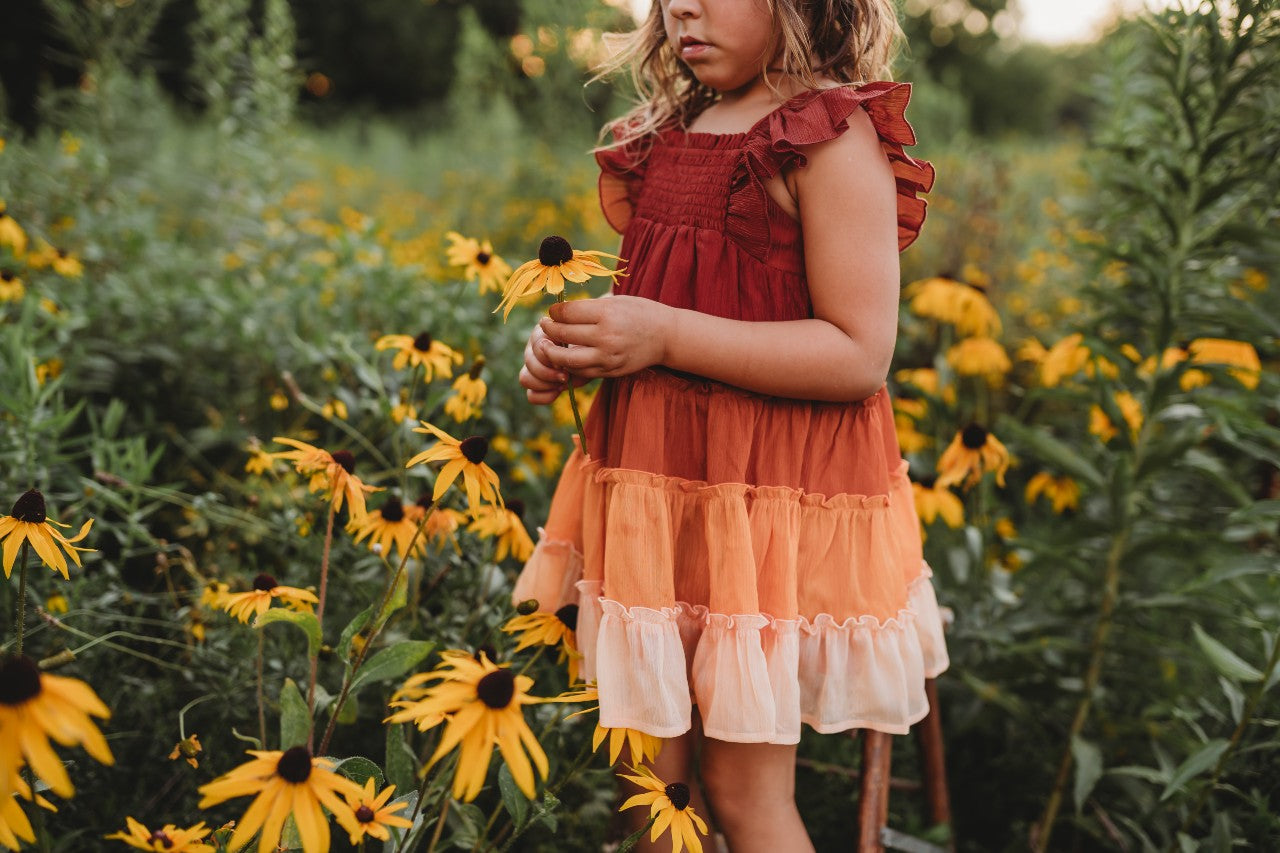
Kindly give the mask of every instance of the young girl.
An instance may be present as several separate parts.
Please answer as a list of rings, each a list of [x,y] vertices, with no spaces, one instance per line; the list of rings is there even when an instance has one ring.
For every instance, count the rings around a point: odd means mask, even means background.
[[[883,75],[898,28],[891,0],[658,0],[626,52],[647,101],[612,127],[614,142],[598,151],[602,209],[620,233],[627,271],[609,297],[556,304],[530,337],[520,378],[532,403],[548,404],[574,379],[605,378],[586,424],[587,449],[567,460],[540,543],[518,581],[515,599],[536,598],[545,611],[576,604],[582,677],[598,681],[601,726],[633,728],[668,740],[653,768],[662,779],[695,785],[694,748],[711,814],[734,852],[812,850],[794,802],[795,753],[802,721],[821,733],[866,728],[901,734],[928,712],[923,682],[948,666],[940,622],[885,383],[896,339],[900,252],[920,231],[933,168],[903,153],[915,137],[904,117],[909,85],[866,81]]]

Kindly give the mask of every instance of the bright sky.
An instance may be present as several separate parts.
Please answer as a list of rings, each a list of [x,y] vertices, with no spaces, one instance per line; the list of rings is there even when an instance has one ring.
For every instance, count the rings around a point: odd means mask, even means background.
[[[1174,0],[1088,0],[1011,0],[1011,6],[1016,5],[1021,14],[1017,30],[1025,39],[1055,44],[1060,44],[1090,40],[1120,13],[1131,13],[1149,5],[1165,7],[1173,4]],[[638,19],[646,14],[653,0],[629,0]],[[947,5],[944,0],[938,5]]]
[[[1140,10],[1146,5],[1140,0],[1017,0],[1017,4],[1023,14],[1019,30],[1022,36],[1029,40],[1058,44],[1090,40],[1099,34],[1099,30],[1115,19],[1119,13],[1130,13]],[[1157,6],[1169,6],[1171,2],[1156,2]]]

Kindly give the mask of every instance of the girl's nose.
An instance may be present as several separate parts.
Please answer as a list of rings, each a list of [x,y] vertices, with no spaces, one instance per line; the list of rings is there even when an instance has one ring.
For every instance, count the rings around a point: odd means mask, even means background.
[[[669,0],[667,7],[667,12],[672,18],[681,19],[696,17],[699,11],[699,4],[698,0]]]

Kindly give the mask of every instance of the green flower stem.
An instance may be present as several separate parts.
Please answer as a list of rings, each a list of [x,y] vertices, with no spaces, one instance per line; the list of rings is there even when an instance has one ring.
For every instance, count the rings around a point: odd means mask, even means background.
[[[577,403],[573,381],[573,374],[566,369],[565,373],[567,378],[566,385],[570,406],[573,415],[581,449],[583,456],[589,458],[590,456],[588,449],[584,426]],[[566,302],[562,291],[555,297],[558,303]]]
[[[17,607],[16,638],[16,650],[19,655],[23,654],[25,627],[25,616],[27,592],[28,560],[29,541],[24,540],[22,546],[19,562],[19,586]]]
[[[331,713],[319,747],[319,754],[325,755],[335,729],[340,712],[349,696],[351,686],[357,673],[368,657],[369,652],[382,629],[381,617],[389,602],[401,574],[405,571],[409,555],[422,535],[427,520],[435,509],[433,505],[426,513],[418,525],[414,535],[401,557],[398,567],[391,577],[380,599],[378,607],[372,616],[372,629],[368,637],[361,647],[354,662],[345,677],[337,700]]]
[[[1109,548],[1104,573],[1103,597],[1099,604],[1098,619],[1090,645],[1090,657],[1084,676],[1081,697],[1067,736],[1053,786],[1044,811],[1032,830],[1034,853],[1044,853],[1048,850],[1054,824],[1069,782],[1074,760],[1071,745],[1086,725],[1101,676],[1107,639],[1113,623],[1115,608],[1119,595],[1122,562],[1132,531],[1132,518],[1137,487],[1136,477],[1142,466],[1148,442],[1152,434],[1152,413],[1156,411],[1158,385],[1153,378],[1145,395],[1142,426],[1133,448],[1131,474],[1127,487],[1116,500],[1117,531]]]
[[[316,613],[317,622],[323,637],[323,617],[326,597],[329,563],[336,510],[330,502],[323,546]],[[308,685],[307,704],[313,716],[313,721],[308,742],[308,749],[314,747],[314,700],[318,669],[319,651],[311,656]]]
[[[1280,665],[1280,635],[1273,642],[1272,652],[1256,688],[1242,712],[1240,720],[1230,739],[1227,747],[1219,758],[1214,767],[1208,782],[1202,789],[1181,824],[1179,834],[1189,832],[1194,821],[1206,803],[1250,724],[1267,691],[1272,675]]]
[[[267,749],[266,733],[264,683],[265,631],[260,630],[256,632],[258,636],[258,643],[256,663],[256,695],[259,729],[259,738],[263,749]]]

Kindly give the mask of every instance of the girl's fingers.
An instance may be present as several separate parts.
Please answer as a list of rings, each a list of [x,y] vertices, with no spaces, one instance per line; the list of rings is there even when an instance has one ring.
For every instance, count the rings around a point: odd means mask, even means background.
[[[554,402],[559,395],[560,391],[540,391],[526,390],[526,395],[529,403],[536,405],[549,405]]]
[[[546,339],[558,344],[583,345],[594,343],[596,332],[594,324],[576,323],[561,323],[547,317],[540,320],[540,327]]]
[[[525,370],[533,377],[549,385],[556,384],[563,384],[565,377],[556,367],[547,363],[544,359],[540,357],[535,347],[532,345],[525,350]]]
[[[519,380],[521,386],[530,391],[539,392],[546,392],[553,391],[557,392],[564,387],[564,380],[545,380],[535,375],[526,368],[520,371]]]

